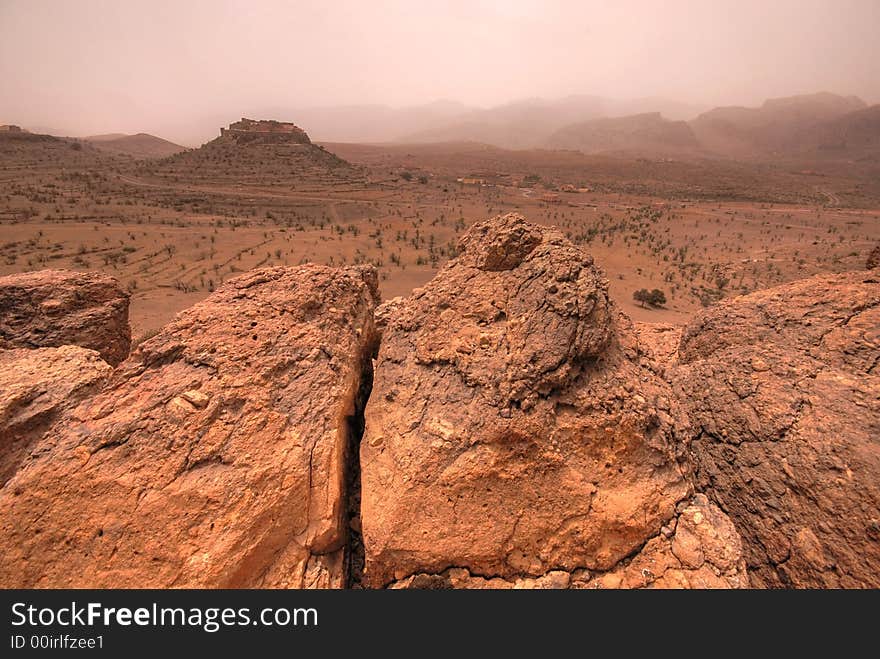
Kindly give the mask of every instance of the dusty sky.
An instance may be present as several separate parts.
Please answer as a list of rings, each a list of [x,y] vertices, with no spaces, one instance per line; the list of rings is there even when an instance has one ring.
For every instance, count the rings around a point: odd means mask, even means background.
[[[214,122],[204,129],[212,136],[219,124],[269,108],[379,103],[398,106],[445,98],[483,107],[526,97],[589,94],[619,98],[661,96],[698,104],[758,104],[763,98],[824,90],[859,95],[871,104],[880,101],[880,0],[513,0],[369,0],[0,0],[0,122],[59,129],[74,135],[145,131],[186,142],[202,122]]]

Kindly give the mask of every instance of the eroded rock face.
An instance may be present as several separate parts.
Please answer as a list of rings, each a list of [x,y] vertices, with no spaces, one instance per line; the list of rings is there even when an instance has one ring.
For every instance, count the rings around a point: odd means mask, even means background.
[[[373,311],[378,297],[376,273],[372,268],[334,269],[315,265],[254,271],[229,282],[204,301],[183,313],[119,367],[101,393],[86,401],[51,429],[30,460],[0,491],[0,586],[9,587],[340,587],[345,580],[344,547],[348,523],[344,493],[352,420],[368,386],[374,345]]]
[[[551,571],[611,571],[674,518],[676,505],[690,494],[690,485],[675,455],[687,427],[664,382],[641,363],[633,326],[608,300],[607,281],[590,258],[553,229],[531,225],[513,213],[473,226],[460,242],[460,254],[421,290],[389,309],[361,446],[363,532],[366,551],[365,583],[377,587],[418,574],[439,575],[453,566],[483,577],[539,578]]]
[[[880,324],[880,279],[873,271],[820,276],[729,300],[702,313],[684,332],[673,379],[680,400],[688,405],[696,434],[692,447],[698,489],[706,493],[728,513],[742,535],[753,585],[772,587],[880,587]]]
[[[636,322],[634,324],[640,349],[647,365],[658,375],[665,378],[678,359],[678,349],[682,333],[682,327],[664,323],[654,323]]]
[[[97,273],[56,270],[55,269],[0,277],[0,349],[49,347],[76,345],[98,351],[106,362],[115,366],[127,357],[130,349],[131,337],[128,317],[129,297],[114,278]]]
[[[12,476],[31,448],[43,435],[50,425],[63,413],[71,409],[88,396],[96,392],[107,379],[112,369],[95,351],[74,346],[53,348],[0,350],[0,488]]]
[[[416,574],[393,584],[390,588],[407,589],[627,589],[654,588],[699,589],[713,588],[730,589],[747,588],[749,583],[739,534],[728,517],[702,494],[697,494],[690,500],[679,504],[677,517],[661,529],[661,533],[649,540],[635,556],[626,558],[613,570],[605,573],[581,569],[571,572],[552,570],[539,577],[522,577],[514,579],[488,578],[473,575],[465,568],[450,568],[439,574]]]

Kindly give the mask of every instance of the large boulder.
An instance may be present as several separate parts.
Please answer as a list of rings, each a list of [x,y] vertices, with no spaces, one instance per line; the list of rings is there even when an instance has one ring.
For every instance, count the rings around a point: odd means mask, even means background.
[[[0,350],[0,488],[12,476],[29,451],[56,419],[98,390],[107,379],[112,369],[95,351],[75,346],[53,348]]]
[[[692,451],[698,487],[730,515],[742,535],[753,586],[774,587],[880,587],[880,323],[880,279],[869,271],[836,275],[824,275],[727,300],[698,316],[685,330],[672,378],[680,399],[688,406],[695,429]]]
[[[128,356],[131,342],[128,314],[129,296],[112,277],[97,273],[56,270],[46,270],[0,277],[0,349],[49,347],[76,345],[98,351],[106,362],[115,366]]]
[[[543,577],[552,571],[612,571],[673,520],[677,507],[692,491],[682,464],[687,421],[675,405],[668,385],[643,364],[633,326],[609,301],[607,281],[589,256],[566,240],[558,230],[529,224],[512,213],[473,226],[460,241],[460,256],[450,262],[424,287],[388,310],[361,447],[362,523],[366,556],[364,583],[378,587],[416,575],[440,575],[450,568],[465,568],[469,574],[511,580]]]
[[[0,587],[338,587],[344,585],[348,525],[347,487],[350,444],[358,439],[360,407],[368,390],[375,344],[373,312],[378,297],[376,271],[371,268],[337,269],[314,265],[254,271],[226,283],[206,300],[183,313],[118,367],[104,389],[57,423],[0,493]]]

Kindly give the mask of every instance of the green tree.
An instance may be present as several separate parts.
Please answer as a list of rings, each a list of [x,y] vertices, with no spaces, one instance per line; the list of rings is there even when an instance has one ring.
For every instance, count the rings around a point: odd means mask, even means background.
[[[661,307],[665,305],[667,301],[665,294],[661,290],[657,289],[653,289],[649,294],[648,300],[647,300],[650,305],[656,307]]]
[[[649,302],[650,296],[650,292],[646,289],[640,289],[633,292],[633,299],[637,302],[644,308]]]
[[[638,289],[633,294],[633,299],[643,307],[651,306],[652,307],[661,307],[665,305],[667,300],[665,294],[660,289],[654,289],[650,291],[646,289]]]

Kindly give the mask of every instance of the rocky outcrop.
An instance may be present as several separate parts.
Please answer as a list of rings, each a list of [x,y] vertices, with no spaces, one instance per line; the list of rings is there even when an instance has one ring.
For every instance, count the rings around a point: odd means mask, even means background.
[[[257,143],[265,144],[290,143],[307,145],[312,144],[306,132],[292,123],[272,120],[255,120],[243,118],[239,121],[230,124],[228,128],[220,128],[221,138],[230,139],[242,144]]]
[[[98,390],[113,369],[99,357],[97,352],[76,346],[64,346],[56,348],[0,350],[0,488],[12,476],[31,448],[58,417]]]
[[[670,368],[676,363],[678,356],[678,347],[681,339],[682,327],[664,323],[654,323],[636,322],[634,325],[638,340],[639,347],[646,364],[659,376],[666,377]]]
[[[423,288],[388,310],[361,450],[363,534],[366,551],[365,584],[379,587],[417,575],[442,575],[452,568],[464,569],[472,577],[539,581],[560,570],[573,580],[578,573],[614,573],[654,538],[662,546],[661,529],[669,526],[691,489],[681,458],[688,424],[673,400],[668,385],[643,364],[634,329],[609,300],[605,278],[589,256],[566,240],[559,231],[526,223],[521,216],[511,214],[472,226],[459,243],[460,254]],[[733,562],[717,567],[725,580]]]
[[[105,388],[54,425],[28,461],[0,491],[0,587],[336,587],[344,585],[348,521],[346,496],[350,443],[357,441],[360,409],[369,384],[374,343],[373,312],[377,299],[377,280],[374,268],[336,269],[316,265],[254,271],[230,281],[143,344],[115,372]]]
[[[46,270],[0,277],[0,349],[20,348],[55,347],[66,345],[76,345],[98,351],[107,364],[116,365],[127,357],[130,349],[131,337],[128,317],[129,297],[114,278],[102,274],[59,270]]]
[[[722,302],[694,319],[683,335],[673,379],[679,398],[688,406],[695,429],[692,453],[698,487],[730,515],[743,538],[752,585],[774,587],[880,587],[880,389],[880,280],[872,271],[820,276]]]
[[[512,213],[475,225],[461,238],[458,254],[423,288],[379,306],[375,269],[308,266],[255,270],[228,283],[140,346],[114,370],[85,344],[119,356],[127,334],[127,299],[110,278],[53,271],[0,279],[0,334],[4,347],[58,341],[61,347],[0,349],[0,587],[159,587],[636,588],[880,587],[880,278],[875,270],[817,277],[721,302],[685,327],[630,322],[608,298],[608,283],[591,258],[553,228],[537,226]]]

